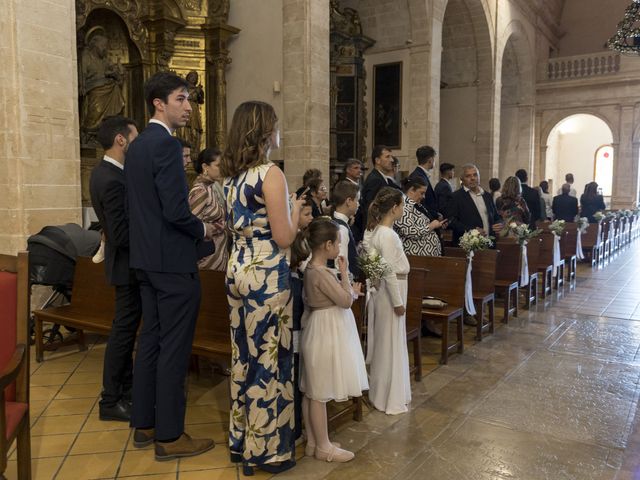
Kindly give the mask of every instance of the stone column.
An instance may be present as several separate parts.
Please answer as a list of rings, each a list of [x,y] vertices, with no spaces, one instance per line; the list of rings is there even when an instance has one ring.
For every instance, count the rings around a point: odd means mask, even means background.
[[[80,194],[80,168],[75,12],[74,0],[59,0],[55,2],[26,2],[22,0],[5,0],[0,18],[0,101],[0,188],[3,193],[0,197],[0,253],[14,254],[19,250],[26,249],[26,238],[45,226],[81,221]]]
[[[623,105],[620,110],[620,139],[614,139],[614,144],[613,181],[611,204],[611,209],[620,209],[631,208],[637,200],[636,198],[638,186],[638,160],[634,160],[633,138],[634,128],[634,107],[631,105]]]
[[[290,189],[300,186],[303,173],[308,168],[317,168],[321,170],[325,179],[329,180],[330,136],[330,70],[329,47],[330,43],[329,2],[312,0],[283,0],[283,103],[284,113],[281,122],[282,146],[284,150],[284,167]]]

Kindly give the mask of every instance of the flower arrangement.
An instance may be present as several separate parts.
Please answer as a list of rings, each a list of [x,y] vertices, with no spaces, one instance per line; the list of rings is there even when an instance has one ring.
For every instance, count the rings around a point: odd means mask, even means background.
[[[368,250],[363,246],[360,250],[358,258],[358,263],[361,270],[367,279],[374,285],[379,284],[380,280],[390,271],[390,267],[378,251],[372,248]]]
[[[605,218],[605,214],[601,211],[598,211],[593,214],[594,219],[598,222],[599,222]]]
[[[472,230],[465,232],[462,236],[459,241],[459,246],[468,253],[483,250],[489,248],[494,244],[491,238],[480,234],[480,232],[476,229],[472,229]]]
[[[618,213],[613,211],[608,211],[607,213],[606,211],[605,217],[608,219],[613,219],[618,217]]]
[[[577,226],[580,233],[584,233],[587,229],[589,224],[588,219],[585,217],[580,217],[577,222]]]
[[[622,210],[619,212],[622,217],[629,218],[632,216],[633,216],[633,212],[631,210],[627,209],[623,210]]]
[[[562,235],[563,232],[565,228],[565,223],[567,223],[563,220],[554,220],[549,226],[549,230],[555,234],[559,236]]]
[[[512,222],[508,224],[509,229],[509,233],[516,238],[520,246],[526,245],[530,239],[535,237],[539,235],[542,231],[538,229],[531,231],[528,225],[524,224],[519,224]]]

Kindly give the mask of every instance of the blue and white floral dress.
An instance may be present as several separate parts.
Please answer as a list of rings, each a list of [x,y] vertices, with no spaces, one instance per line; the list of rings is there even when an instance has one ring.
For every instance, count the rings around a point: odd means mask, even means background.
[[[233,234],[233,247],[227,269],[227,291],[230,310],[232,353],[231,377],[230,450],[233,460],[255,465],[284,461],[292,458],[294,447],[293,363],[290,273],[286,250],[280,249],[272,238],[262,188],[268,169],[277,167],[272,162],[249,169],[236,177],[225,179],[224,186],[229,221]]]

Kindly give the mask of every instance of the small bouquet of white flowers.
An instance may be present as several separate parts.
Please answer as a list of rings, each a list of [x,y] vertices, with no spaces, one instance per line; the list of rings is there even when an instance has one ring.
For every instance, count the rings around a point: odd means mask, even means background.
[[[606,212],[605,217],[608,219],[614,219],[618,217],[618,212],[610,211],[608,212]]]
[[[509,233],[517,239],[518,243],[522,246],[527,244],[529,240],[539,235],[542,231],[538,229],[531,231],[528,225],[524,224],[518,224],[515,222],[511,222],[509,225]]]
[[[372,248],[368,250],[364,247],[361,247],[358,258],[358,264],[365,277],[374,286],[379,285],[381,279],[390,271],[390,267],[378,251]]]
[[[549,226],[549,230],[555,234],[559,236],[561,236],[565,228],[565,223],[567,223],[563,220],[554,220]]]
[[[580,217],[577,222],[577,226],[580,233],[584,233],[587,229],[589,224],[587,217]]]
[[[465,232],[462,236],[459,241],[459,246],[468,254],[472,252],[483,250],[491,247],[493,243],[491,238],[480,234],[480,232],[476,229],[472,229],[472,230]]]
[[[605,214],[601,211],[598,211],[593,214],[594,219],[598,222],[599,222],[605,218]]]
[[[621,216],[626,218],[630,218],[633,214],[633,213],[631,210],[627,209],[621,211],[620,212]]]

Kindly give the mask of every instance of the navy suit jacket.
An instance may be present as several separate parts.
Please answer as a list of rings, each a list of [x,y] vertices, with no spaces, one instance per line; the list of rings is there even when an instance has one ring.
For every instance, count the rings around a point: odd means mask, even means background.
[[[477,228],[483,228],[483,222],[475,203],[468,192],[464,188],[460,188],[452,194],[448,207],[447,216],[449,220],[449,227],[453,232],[453,245],[458,247],[459,238],[467,231]],[[501,221],[490,193],[484,191],[482,196],[487,210],[489,227]],[[493,231],[488,231],[487,235],[493,235]]]
[[[105,237],[105,259],[104,264],[106,277],[112,285],[128,285],[131,281],[129,262],[129,230],[125,206],[125,180],[123,170],[106,161],[102,160],[92,170],[90,181],[90,189],[92,204],[103,230]]]
[[[434,191],[437,201],[438,211],[444,215],[447,210],[447,206],[450,200],[453,190],[449,182],[442,177],[436,185]]]
[[[541,204],[541,200],[539,192],[535,189],[531,187],[526,184],[522,184],[522,197],[525,201],[528,207],[531,214],[530,224],[529,224],[532,229],[535,229],[536,223],[537,221],[542,219]]]
[[[363,238],[367,222],[367,214],[369,206],[372,202],[379,191],[384,187],[389,186],[400,190],[400,186],[389,180],[374,168],[366,178],[361,192],[360,205],[355,217],[352,229],[356,242],[360,242]]]
[[[552,208],[553,213],[556,219],[564,220],[567,222],[574,222],[579,211],[577,198],[573,197],[568,194],[561,194],[553,197]]]
[[[197,272],[198,250],[195,242],[204,238],[205,230],[202,221],[191,213],[188,202],[187,182],[182,164],[182,148],[180,142],[161,125],[152,122],[131,144],[127,152],[124,171],[125,175],[129,218],[130,267],[152,272],[185,273]]]
[[[417,177],[423,179],[427,185],[427,189],[424,198],[422,202],[422,206],[426,209],[431,219],[438,219],[439,208],[438,207],[438,201],[436,195],[427,175],[423,169],[419,166],[411,173],[410,177]]]

